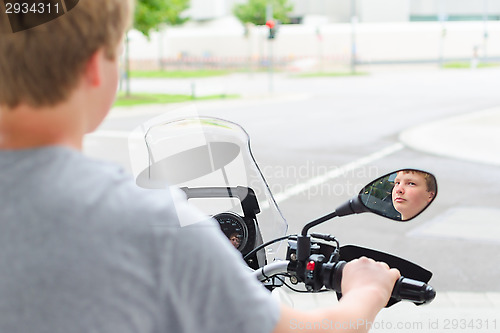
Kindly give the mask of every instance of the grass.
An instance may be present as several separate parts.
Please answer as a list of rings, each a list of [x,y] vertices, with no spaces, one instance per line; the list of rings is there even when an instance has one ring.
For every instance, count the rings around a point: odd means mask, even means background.
[[[142,71],[130,71],[130,78],[168,78],[172,79],[187,78],[204,78],[218,76],[223,76],[232,73],[231,71],[223,70],[200,70],[170,70]]]
[[[449,63],[444,63],[441,68],[450,69],[470,69],[471,67],[471,63],[469,62],[453,62]],[[483,63],[479,62],[477,65],[477,68],[485,68],[496,67],[500,66],[500,64],[496,63]]]
[[[323,77],[339,77],[358,76],[365,76],[370,74],[366,72],[353,72],[355,73],[347,72],[318,72],[314,73],[309,73],[299,74],[295,76],[301,78]]]
[[[217,95],[203,96],[194,98],[189,95],[182,95],[160,94],[132,94],[131,96],[127,96],[123,93],[119,93],[113,107],[127,107],[139,105],[152,104],[160,104],[177,103],[190,101],[197,100],[211,100],[216,99],[237,98],[240,96],[236,95]]]

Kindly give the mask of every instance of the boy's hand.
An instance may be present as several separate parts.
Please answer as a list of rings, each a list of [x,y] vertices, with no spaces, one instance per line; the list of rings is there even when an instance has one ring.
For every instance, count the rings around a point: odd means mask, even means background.
[[[366,293],[367,297],[371,297],[374,302],[380,305],[381,308],[385,306],[388,302],[395,284],[398,279],[401,275],[397,269],[390,269],[386,263],[380,262],[376,262],[373,260],[362,256],[361,258],[353,260],[344,267],[341,285],[343,295],[347,295],[349,292],[358,291]]]

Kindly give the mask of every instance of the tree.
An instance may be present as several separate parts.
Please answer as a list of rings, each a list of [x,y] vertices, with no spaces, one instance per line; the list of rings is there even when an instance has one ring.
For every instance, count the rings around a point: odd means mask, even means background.
[[[189,8],[189,0],[138,0],[136,6],[134,28],[141,32],[148,37],[151,30],[156,29],[163,23],[171,25],[178,25],[186,22],[189,18],[181,18],[181,13]]]
[[[182,12],[189,8],[189,4],[190,0],[136,0],[135,14],[134,19],[134,28],[149,38],[151,30],[159,30],[161,26],[165,24],[174,25],[179,25],[187,21],[188,17],[181,17]],[[128,51],[129,47],[128,35],[126,41],[125,63],[126,81],[126,95],[130,97],[130,85],[129,76],[130,78],[129,53]]]
[[[256,25],[264,25],[266,22],[266,9],[268,5],[273,5],[273,18],[280,21],[282,23],[288,23],[290,20],[288,15],[293,9],[293,5],[289,3],[289,0],[249,0],[248,3],[236,5],[233,10],[234,15],[243,23],[252,23]]]

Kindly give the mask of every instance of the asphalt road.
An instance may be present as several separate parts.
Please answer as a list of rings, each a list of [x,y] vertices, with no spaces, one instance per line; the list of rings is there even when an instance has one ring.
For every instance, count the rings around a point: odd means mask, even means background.
[[[368,214],[346,217],[326,223],[316,230],[336,235],[342,244],[356,244],[396,254],[420,264],[434,272],[433,284],[439,291],[500,292],[499,239],[484,239],[493,227],[498,229],[500,204],[500,167],[436,155],[399,146],[399,134],[408,129],[451,117],[500,106],[500,69],[462,70],[443,70],[415,67],[402,69],[376,70],[366,76],[327,78],[298,78],[283,73],[273,77],[273,92],[269,93],[269,76],[265,74],[240,74],[222,78],[198,80],[194,83],[201,88],[212,86],[229,94],[241,94],[242,99],[192,103],[198,114],[219,117],[240,123],[250,135],[253,153],[265,175],[272,191],[278,197],[296,185],[303,184],[328,171],[341,167],[389,147],[396,147],[395,152],[348,169],[338,177],[330,179],[297,195],[281,196],[279,205],[289,225],[289,232],[298,232],[306,222],[332,211],[372,179],[397,168],[412,167],[428,170],[437,176],[440,193],[432,206],[416,219],[407,223],[398,223]],[[180,105],[139,107],[128,110],[115,109],[95,135],[88,137],[86,148],[88,154],[127,164],[128,159],[125,139],[130,130],[161,112],[175,112]],[[132,86],[135,91],[172,92],[191,85],[192,81],[166,80],[162,81],[135,81]],[[465,229],[459,238],[452,231],[457,217],[465,221]],[[456,138],[444,134],[438,140],[447,140],[452,146]],[[425,231],[436,225],[442,225],[439,231],[431,234]],[[491,154],[499,154],[498,146]]]

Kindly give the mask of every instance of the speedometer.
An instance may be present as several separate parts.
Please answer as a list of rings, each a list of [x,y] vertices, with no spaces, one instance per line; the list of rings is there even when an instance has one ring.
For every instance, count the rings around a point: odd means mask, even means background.
[[[237,214],[230,212],[226,212],[215,215],[214,217],[218,222],[222,231],[230,241],[233,246],[237,249],[241,251],[245,246],[248,240],[248,230],[246,224],[241,216]]]

